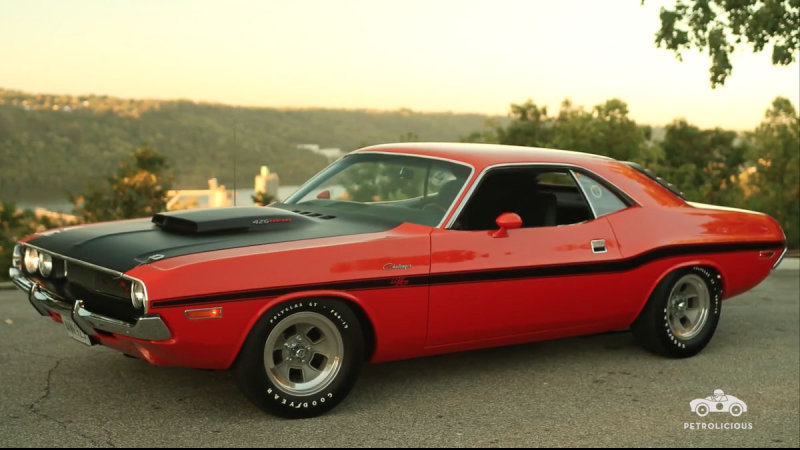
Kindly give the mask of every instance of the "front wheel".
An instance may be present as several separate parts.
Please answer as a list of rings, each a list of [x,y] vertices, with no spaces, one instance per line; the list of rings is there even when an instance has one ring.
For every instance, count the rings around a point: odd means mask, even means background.
[[[265,411],[287,418],[300,418],[317,416],[330,410],[346,397],[356,380],[364,360],[364,346],[360,323],[354,313],[342,302],[329,299],[306,299],[288,302],[272,308],[256,323],[241,351],[235,367],[237,383],[247,398]]]
[[[656,288],[648,302],[632,326],[633,333],[637,341],[644,347],[656,353],[676,358],[689,357],[698,353],[706,346],[713,336],[721,315],[721,289],[719,277],[704,267],[693,267],[673,272],[663,279]]]

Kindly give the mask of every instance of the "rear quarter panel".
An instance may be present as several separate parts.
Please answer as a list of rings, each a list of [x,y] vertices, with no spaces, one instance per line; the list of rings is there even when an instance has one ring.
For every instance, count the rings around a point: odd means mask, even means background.
[[[660,280],[673,271],[682,267],[701,266],[712,267],[722,278],[723,298],[728,299],[752,288],[768,276],[783,249],[785,238],[777,222],[765,215],[753,212],[699,208],[684,204],[680,206],[663,207],[654,205],[630,208],[608,216],[620,244],[620,250],[624,259],[635,260],[639,262],[626,277],[626,282],[633,291],[647,293],[642,299],[641,305],[631,318],[635,318]]]

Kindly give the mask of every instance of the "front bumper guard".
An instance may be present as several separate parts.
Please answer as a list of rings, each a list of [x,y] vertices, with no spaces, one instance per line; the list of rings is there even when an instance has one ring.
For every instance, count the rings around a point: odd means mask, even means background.
[[[171,338],[171,333],[159,315],[149,315],[140,317],[132,324],[97,314],[85,309],[83,300],[78,300],[72,305],[53,296],[40,288],[38,284],[26,278],[20,273],[14,274],[12,268],[12,280],[17,287],[28,293],[28,298],[33,307],[43,316],[49,316],[53,313],[70,317],[83,332],[90,336],[96,336],[101,331],[143,340],[167,340]]]

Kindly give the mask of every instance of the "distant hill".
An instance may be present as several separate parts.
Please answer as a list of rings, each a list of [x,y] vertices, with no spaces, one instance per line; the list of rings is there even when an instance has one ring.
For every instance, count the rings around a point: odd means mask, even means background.
[[[405,140],[432,141],[457,141],[475,131],[484,129],[489,116],[476,114],[422,113],[405,110],[389,111],[310,109],[247,108],[187,101],[141,100],[123,99],[105,96],[77,96],[36,94],[0,89],[0,199],[28,202],[66,197],[67,192],[80,193],[88,182],[100,182],[114,171],[120,160],[142,143],[149,142],[170,160],[175,176],[174,186],[203,188],[209,177],[216,176],[221,184],[233,186],[233,154],[237,162],[237,184],[241,187],[250,187],[259,166],[266,164],[280,175],[282,184],[299,184],[329,163],[325,157],[296,147],[300,144],[318,144],[323,147],[335,147],[348,151],[367,145]],[[505,118],[493,118],[503,123]]]

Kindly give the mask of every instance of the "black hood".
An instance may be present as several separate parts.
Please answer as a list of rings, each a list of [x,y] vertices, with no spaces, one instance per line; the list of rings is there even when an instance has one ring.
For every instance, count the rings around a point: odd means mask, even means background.
[[[296,209],[296,205],[279,205],[275,207],[243,207],[182,211],[157,214],[150,220],[146,219],[106,223],[69,228],[62,231],[45,233],[28,242],[32,245],[68,257],[124,273],[140,264],[160,259],[216,250],[290,241],[388,231],[401,223],[374,217],[362,215],[345,217],[307,209]]]

